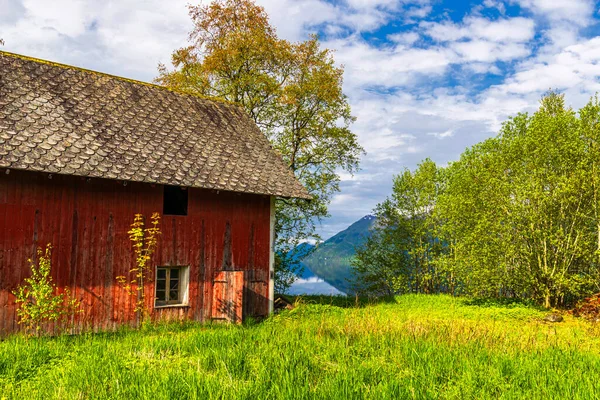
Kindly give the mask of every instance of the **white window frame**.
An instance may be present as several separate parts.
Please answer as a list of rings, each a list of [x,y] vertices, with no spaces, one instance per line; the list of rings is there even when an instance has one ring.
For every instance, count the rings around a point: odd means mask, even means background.
[[[154,298],[154,308],[184,307],[188,306],[189,294],[189,273],[190,269],[189,266],[183,265],[169,266],[171,265],[157,265],[155,269]],[[179,269],[179,299],[177,303],[165,304],[157,304],[158,298],[156,297],[158,274],[158,269]],[[169,291],[168,290],[169,284],[168,286],[169,281],[167,280],[165,284],[165,290]]]

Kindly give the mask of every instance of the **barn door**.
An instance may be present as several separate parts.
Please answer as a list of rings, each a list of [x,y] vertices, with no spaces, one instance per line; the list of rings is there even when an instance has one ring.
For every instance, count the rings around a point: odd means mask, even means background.
[[[269,274],[268,270],[253,269],[246,271],[245,279],[244,302],[244,317],[263,318],[268,316],[269,308],[268,290]]]
[[[216,276],[214,280],[213,293],[212,316],[212,320],[220,320],[235,323],[242,323],[244,280],[244,271],[221,271]]]

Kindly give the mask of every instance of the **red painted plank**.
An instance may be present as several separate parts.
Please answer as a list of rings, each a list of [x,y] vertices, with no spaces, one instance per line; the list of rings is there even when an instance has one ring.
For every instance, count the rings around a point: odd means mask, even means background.
[[[8,206],[5,204],[0,204],[0,333],[6,332],[6,308],[8,292],[8,283],[6,277],[6,273],[9,257],[9,248],[6,222],[8,210]],[[4,181],[0,182],[0,186],[6,186],[8,182]]]

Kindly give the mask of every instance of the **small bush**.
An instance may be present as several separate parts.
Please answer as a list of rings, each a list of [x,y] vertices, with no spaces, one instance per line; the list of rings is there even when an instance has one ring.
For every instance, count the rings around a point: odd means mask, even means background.
[[[78,301],[72,297],[68,288],[65,288],[63,292],[59,294],[58,289],[52,280],[51,274],[51,245],[48,244],[44,252],[41,247],[37,249],[38,264],[30,259],[28,261],[30,265],[31,273],[31,277],[25,279],[23,283],[13,293],[16,297],[16,304],[18,305],[17,314],[19,318],[19,324],[23,324],[29,334],[40,335],[44,323],[57,322],[61,323],[65,321],[66,317],[79,310],[80,305]]]
[[[129,277],[123,276],[117,276],[117,281],[125,290],[131,296],[136,298],[135,308],[134,311],[138,313],[141,322],[146,321],[149,317],[151,310],[146,307],[146,303],[145,282],[152,281],[154,273],[154,266],[149,263],[156,248],[158,241],[158,236],[162,233],[159,226],[160,220],[160,213],[154,212],[151,217],[150,227],[146,227],[145,219],[142,214],[135,214],[134,221],[131,225],[131,230],[128,232],[130,241],[132,242],[135,255],[135,266],[129,270]]]
[[[585,300],[580,301],[572,311],[574,316],[582,317],[586,319],[591,321],[596,322],[600,321],[600,292],[594,295],[584,299]]]

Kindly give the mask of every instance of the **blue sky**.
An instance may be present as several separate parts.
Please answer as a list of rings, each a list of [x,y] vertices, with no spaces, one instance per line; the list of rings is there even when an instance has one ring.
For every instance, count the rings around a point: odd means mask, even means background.
[[[466,147],[497,133],[503,120],[517,112],[534,110],[544,92],[551,88],[565,93],[569,104],[578,108],[600,89],[600,20],[597,2],[585,0],[493,0],[466,1],[404,0],[257,0],[267,11],[280,36],[290,40],[302,40],[312,33],[319,33],[325,46],[336,50],[336,61],[345,66],[344,88],[357,118],[353,128],[367,152],[362,161],[362,170],[353,176],[342,174],[342,191],[333,198],[330,209],[333,216],[323,222],[320,231],[325,238],[338,232],[366,214],[389,194],[393,175],[405,168],[414,168],[420,160],[428,157],[443,165],[457,158]],[[191,26],[186,7],[189,0],[52,0],[0,0],[0,37],[6,41],[5,50],[148,81],[155,77],[157,63],[168,62],[171,51],[184,45]]]

